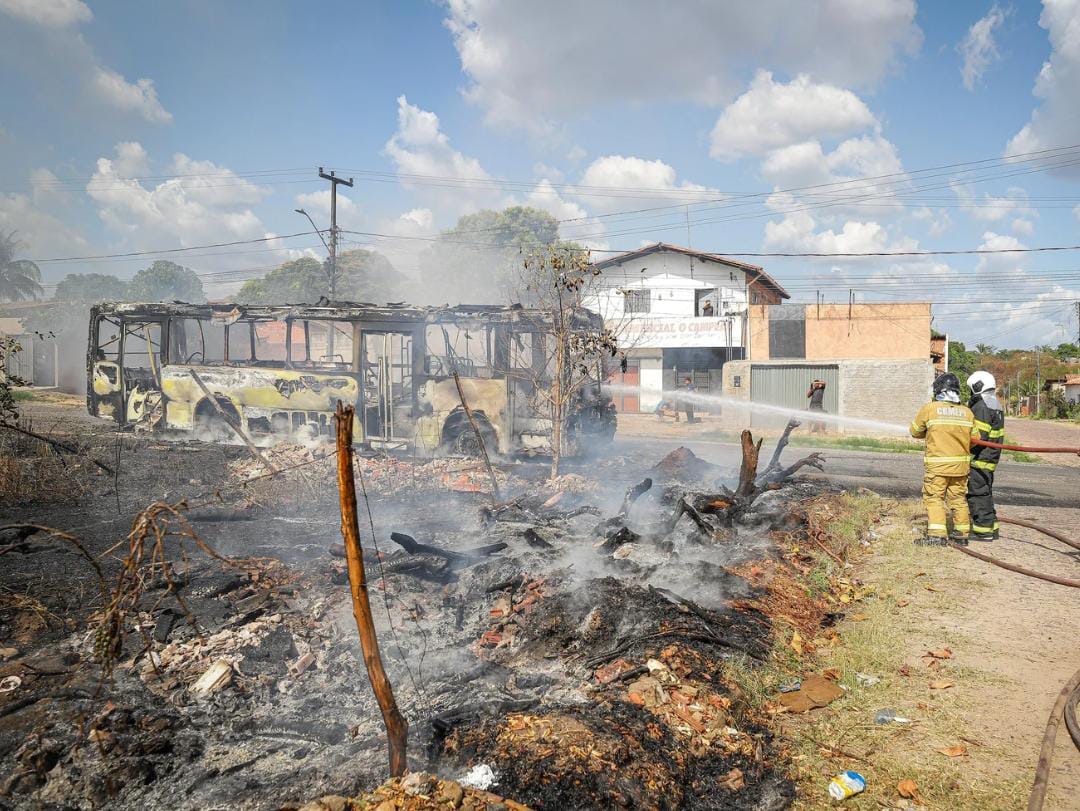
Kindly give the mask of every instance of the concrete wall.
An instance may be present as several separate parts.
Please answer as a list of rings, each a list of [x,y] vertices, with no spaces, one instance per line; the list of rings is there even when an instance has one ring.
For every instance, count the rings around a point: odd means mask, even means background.
[[[663,381],[662,358],[641,358],[640,363],[640,382],[639,407],[642,412],[654,411],[661,398],[663,387]]]
[[[805,359],[809,361],[830,361],[840,359],[927,359],[930,351],[930,303],[876,303],[847,305],[784,304],[784,308],[803,307],[805,311],[805,326],[806,336]],[[769,359],[769,305],[751,305],[750,310],[750,358],[755,361]]]
[[[918,409],[930,399],[934,368],[928,358],[918,359],[848,360],[831,361],[839,370],[838,415],[907,426]],[[752,397],[751,386],[751,365],[786,365],[800,362],[786,359],[771,362],[732,361],[725,364],[723,375],[723,394],[727,398],[750,404]],[[751,419],[751,409],[731,405],[723,409],[723,428],[732,430],[755,426],[782,427],[783,419]],[[863,426],[838,427],[829,426],[830,433],[864,434],[887,433]],[[734,385],[736,375],[741,378],[741,386]]]
[[[650,312],[645,317],[696,316],[697,292],[716,289],[713,301],[716,316],[743,311],[746,300],[746,280],[744,271],[714,262],[703,262],[678,253],[660,252],[605,267],[598,278],[596,294],[585,301],[586,306],[600,313],[605,319],[614,320],[623,317],[625,297],[621,290],[650,289]]]

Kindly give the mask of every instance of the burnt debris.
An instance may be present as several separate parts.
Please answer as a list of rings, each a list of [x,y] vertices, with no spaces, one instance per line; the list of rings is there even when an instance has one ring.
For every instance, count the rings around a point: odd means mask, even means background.
[[[484,766],[492,776],[491,793],[533,807],[781,808],[793,799],[783,756],[763,717],[751,710],[725,675],[727,662],[759,663],[770,651],[771,619],[757,607],[761,593],[733,569],[775,555],[770,531],[799,521],[794,506],[811,492],[775,454],[763,471],[717,467],[682,449],[651,468],[626,460],[593,462],[588,476],[570,472],[555,482],[528,480],[519,466],[503,463],[495,470],[504,499],[490,504],[488,471],[442,460],[413,465],[391,456],[356,459],[365,487],[358,491],[358,524],[372,618],[388,679],[409,729],[408,768],[436,773],[425,786],[457,798],[456,780]],[[107,552],[129,530],[102,506],[97,533],[80,535],[102,567],[108,595],[123,570],[129,582],[121,613],[99,603],[96,576],[79,571],[72,554],[21,554],[26,538],[9,539],[10,585],[22,587],[23,603],[0,594],[0,682],[14,676],[19,686],[0,695],[0,807],[42,805],[124,808],[206,807],[295,808],[321,795],[353,796],[379,786],[387,776],[385,731],[365,669],[351,609],[332,475],[337,460],[278,446],[267,453],[284,474],[263,479],[263,466],[234,451],[201,446],[183,473],[146,473],[147,485],[176,498],[156,513],[172,527],[156,545],[153,525],[145,525],[156,565],[122,563],[131,545]],[[133,458],[161,458],[148,439],[133,438]],[[111,622],[106,668],[97,630]],[[185,490],[176,486],[179,474],[199,482]]]

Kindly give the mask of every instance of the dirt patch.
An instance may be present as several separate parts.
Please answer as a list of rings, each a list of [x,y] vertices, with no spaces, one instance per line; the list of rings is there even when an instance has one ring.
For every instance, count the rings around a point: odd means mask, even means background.
[[[1047,716],[1059,690],[1080,665],[1075,629],[1080,626],[1080,603],[1073,590],[1019,576],[949,550],[914,546],[922,515],[917,501],[879,501],[873,511],[882,519],[865,533],[866,552],[854,570],[866,582],[842,608],[845,614],[828,645],[814,639],[816,667],[830,669],[838,676],[846,695],[825,708],[798,717],[776,716],[781,731],[794,745],[801,808],[828,808],[826,786],[829,776],[848,768],[866,776],[868,786],[861,802],[901,808],[906,801],[898,789],[902,781],[912,780],[927,806],[960,809],[1012,809],[1023,805],[1029,793]],[[1080,556],[1028,530],[1007,526],[1002,541],[978,548],[1001,558],[1044,571],[1080,576]],[[1079,789],[1080,758],[1064,730],[1059,734],[1046,809],[1072,809]],[[1075,525],[1080,510],[1015,510],[1015,515],[1065,530]],[[768,700],[808,663],[792,655],[793,661],[762,686]]]

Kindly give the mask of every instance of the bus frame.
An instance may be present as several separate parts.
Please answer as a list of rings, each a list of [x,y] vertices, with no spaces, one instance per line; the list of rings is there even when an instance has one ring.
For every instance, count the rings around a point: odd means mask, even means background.
[[[551,331],[551,314],[519,306],[426,307],[322,302],[315,305],[268,305],[157,303],[104,303],[91,308],[87,362],[87,408],[91,415],[114,420],[118,425],[213,441],[236,441],[234,424],[260,445],[283,441],[328,441],[334,436],[334,412],[338,399],[355,407],[354,434],[357,444],[422,453],[477,453],[478,443],[462,406],[454,371],[490,452],[550,452],[551,422],[538,406],[537,387],[545,384],[545,342]],[[597,363],[596,385],[584,386],[569,412],[568,428],[579,440],[587,434],[609,439],[615,432],[615,406],[599,387],[605,370]],[[573,330],[602,330],[602,317],[579,307],[570,314]]]

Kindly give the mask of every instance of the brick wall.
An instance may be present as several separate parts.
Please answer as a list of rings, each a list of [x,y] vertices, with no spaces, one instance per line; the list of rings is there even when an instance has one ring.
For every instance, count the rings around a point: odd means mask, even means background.
[[[917,411],[930,399],[933,369],[929,359],[905,360],[847,360],[833,361],[839,368],[839,387],[838,398],[840,415],[907,426]],[[724,365],[723,382],[723,396],[750,403],[751,361],[731,361]],[[750,426],[750,409],[725,405],[720,423],[724,430],[739,430]],[[872,429],[830,427],[830,432],[853,434],[874,434]],[[782,365],[792,361],[756,362],[752,365]],[[741,387],[734,387],[734,375],[741,375]]]
[[[908,425],[920,407],[930,400],[933,371],[930,359],[906,360],[856,360],[839,362],[840,381],[839,406],[841,415]]]

